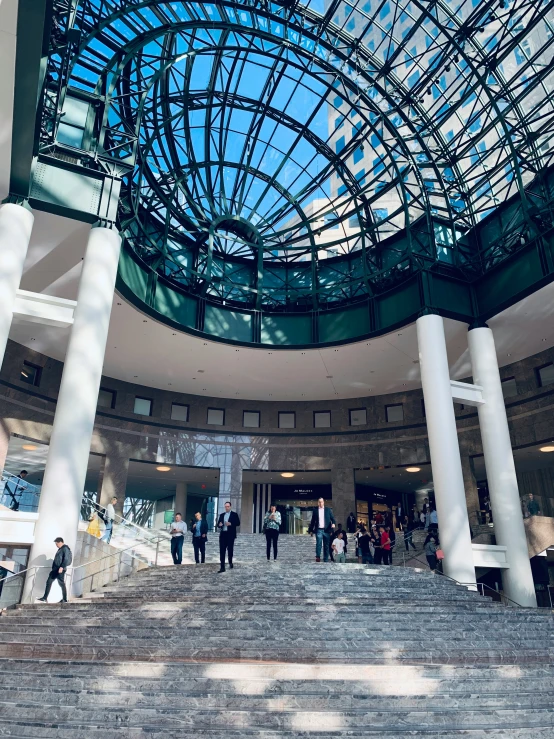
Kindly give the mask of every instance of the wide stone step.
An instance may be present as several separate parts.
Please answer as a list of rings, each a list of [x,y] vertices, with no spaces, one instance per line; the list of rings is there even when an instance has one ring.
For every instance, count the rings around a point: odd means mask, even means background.
[[[163,691],[155,690],[120,689],[111,691],[96,687],[94,691],[75,689],[68,685],[62,688],[56,687],[13,686],[0,699],[0,704],[24,703],[28,705],[75,706],[83,710],[94,711],[98,705],[125,710],[135,707],[150,710],[173,708],[178,712],[190,709],[209,710],[310,711],[317,705],[318,711],[368,710],[383,711],[383,695],[376,685],[340,690],[339,685],[327,690],[317,683],[307,685],[297,682],[276,687],[267,684],[245,683],[239,689],[228,681],[206,684],[170,690],[165,684]],[[389,684],[386,696],[386,706],[388,711],[413,710],[436,711],[450,709],[478,710],[494,708],[516,710],[552,707],[552,696],[548,688],[539,689],[537,685],[532,689],[521,687],[517,692],[489,689],[485,692],[451,691],[447,693],[428,693],[422,685],[418,692],[407,695],[394,694],[393,686]],[[367,692],[372,686],[373,694]]]
[[[28,718],[36,722],[56,722],[67,726],[84,727],[88,724],[103,725],[106,729],[127,727],[160,729],[169,728],[192,732],[199,728],[223,729],[227,728],[240,729],[300,730],[309,731],[327,728],[338,730],[358,729],[362,726],[371,726],[372,730],[381,729],[389,730],[418,726],[429,728],[462,729],[476,726],[480,728],[489,727],[494,728],[501,724],[505,729],[516,728],[522,723],[527,727],[543,727],[552,726],[554,717],[554,706],[520,710],[508,708],[492,709],[458,708],[455,712],[441,709],[429,710],[399,709],[393,712],[388,710],[386,706],[373,710],[367,708],[311,711],[252,709],[243,710],[231,709],[215,710],[191,708],[181,710],[171,707],[151,707],[113,708],[105,705],[92,707],[88,710],[77,706],[61,706],[49,703],[38,705],[33,703],[0,701],[0,720],[12,718],[14,710],[25,711]],[[101,722],[97,719],[101,707]]]

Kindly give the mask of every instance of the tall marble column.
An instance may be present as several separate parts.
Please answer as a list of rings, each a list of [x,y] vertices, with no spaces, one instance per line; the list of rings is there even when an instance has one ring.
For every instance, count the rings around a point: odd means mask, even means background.
[[[187,514],[187,482],[177,482],[176,487],[174,509],[174,513],[181,513],[183,519],[188,525]]]
[[[117,503],[114,509],[118,515],[123,516],[123,510],[125,499],[129,466],[129,452],[116,443],[106,451],[101,485],[99,490],[98,501],[102,506],[107,507],[113,497],[117,497]]]
[[[91,228],[82,269],[77,300],[62,376],[41,492],[34,542],[30,553],[29,567],[43,567],[51,562],[55,552],[54,538],[60,535],[72,550],[76,543],[82,497],[87,469],[115,285],[121,242],[118,232],[104,227]],[[36,598],[41,593],[48,573],[48,569],[39,569],[37,573],[33,594]],[[35,577],[27,577],[23,602],[30,598]]]
[[[27,206],[12,203],[6,203],[0,207],[0,367],[3,361],[12,321],[16,297],[20,284],[34,220],[33,212]]]
[[[537,603],[529,557],[510,436],[493,334],[487,326],[469,330],[468,338],[474,381],[483,388],[484,403],[478,409],[488,486],[494,521],[494,531],[497,544],[507,547],[508,568],[502,571],[503,590],[508,597],[523,606],[536,607]]]
[[[441,545],[445,556],[443,567],[445,574],[461,583],[471,585],[476,583],[475,572],[458,438],[452,396],[443,320],[439,315],[423,315],[416,321],[421,376],[426,415],[432,471]]]
[[[351,511],[356,515],[356,502],[355,483],[354,468],[333,467],[331,472],[332,492],[332,500],[331,504],[336,522],[341,523],[344,529],[346,529],[346,521]]]

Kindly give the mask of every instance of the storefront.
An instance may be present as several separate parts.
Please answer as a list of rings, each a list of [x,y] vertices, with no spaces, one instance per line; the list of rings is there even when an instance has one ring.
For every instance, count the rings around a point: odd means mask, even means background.
[[[313,509],[317,506],[317,502],[320,497],[324,498],[326,503],[332,501],[332,485],[277,485],[273,484],[271,492],[272,503],[281,514],[281,533],[286,533],[300,535],[307,533],[311,520]]]
[[[400,506],[401,511],[401,516],[413,508],[415,501],[415,497],[413,493],[406,493],[392,490],[388,490],[357,483],[356,486],[356,511],[357,521],[367,526],[374,516],[383,520],[392,514],[396,529],[400,528],[396,519],[399,507]]]

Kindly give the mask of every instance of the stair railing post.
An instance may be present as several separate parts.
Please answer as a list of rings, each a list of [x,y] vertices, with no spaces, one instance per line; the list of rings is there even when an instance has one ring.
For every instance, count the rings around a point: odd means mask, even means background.
[[[158,559],[159,549],[160,539],[158,538],[156,545],[155,564],[156,567],[158,564]]]

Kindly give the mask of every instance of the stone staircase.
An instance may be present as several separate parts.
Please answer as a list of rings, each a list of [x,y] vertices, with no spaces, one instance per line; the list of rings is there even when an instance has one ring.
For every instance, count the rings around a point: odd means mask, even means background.
[[[282,537],[281,560],[266,563],[263,537],[242,535],[237,542],[235,568],[219,575],[216,565],[151,568],[70,605],[25,605],[6,613],[0,620],[0,737],[47,739],[171,739],[182,737],[285,739],[336,737],[358,739],[364,737],[465,739],[551,739],[554,735],[554,625],[551,612],[505,607],[425,570],[313,562],[313,540],[307,537]],[[209,545],[216,551],[216,536]]]

